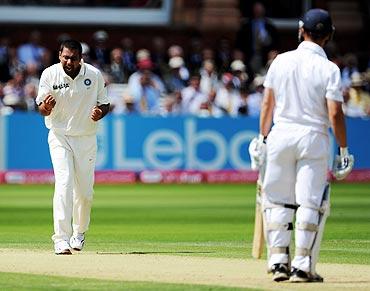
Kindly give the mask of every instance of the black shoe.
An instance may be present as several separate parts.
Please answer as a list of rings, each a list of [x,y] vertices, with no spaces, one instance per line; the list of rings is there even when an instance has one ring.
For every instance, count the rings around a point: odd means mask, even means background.
[[[284,264],[280,263],[278,264],[274,264],[271,269],[271,271],[273,274],[273,280],[276,282],[284,281],[289,279],[289,269],[287,264]]]
[[[314,274],[307,272],[305,272],[296,268],[293,267],[291,273],[291,275],[289,281],[292,282],[296,283],[307,282],[322,282],[324,281],[322,277],[316,273]]]

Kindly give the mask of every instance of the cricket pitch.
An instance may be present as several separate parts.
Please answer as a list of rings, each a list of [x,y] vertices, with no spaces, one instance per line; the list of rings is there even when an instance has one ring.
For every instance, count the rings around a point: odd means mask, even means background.
[[[286,290],[312,290],[313,284],[322,290],[370,290],[370,266],[364,265],[334,264],[318,264],[318,273],[324,277],[325,283],[306,283],[294,284],[286,282],[276,283],[271,281],[271,276],[266,273],[266,264],[265,260],[237,259],[186,256],[161,255],[155,254],[129,254],[82,252],[67,256],[59,256],[47,251],[42,251],[10,249],[0,249],[0,272],[10,272],[84,278],[90,278],[123,281],[133,281],[190,284],[212,285],[236,287],[261,288],[265,290],[281,290],[282,286]]]

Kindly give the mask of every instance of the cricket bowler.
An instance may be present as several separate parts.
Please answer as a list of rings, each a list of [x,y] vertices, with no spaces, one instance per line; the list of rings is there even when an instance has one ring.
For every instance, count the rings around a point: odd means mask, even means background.
[[[255,148],[253,162],[260,165],[266,161],[265,175],[262,186],[263,196],[262,204],[265,236],[268,254],[268,270],[272,273],[274,281],[309,282],[323,282],[323,278],[316,273],[316,266],[326,219],[329,214],[330,202],[330,191],[327,179],[329,148],[328,128],[331,127],[339,147],[339,152],[333,170],[334,176],[338,179],[343,179],[352,171],[354,160],[347,147],[345,120],[342,108],[341,78],[339,68],[333,62],[329,61],[323,49],[334,33],[334,27],[329,13],[321,9],[310,9],[299,22],[299,45],[297,49],[278,55],[269,68],[264,84],[265,90],[260,119],[260,136],[254,140]],[[295,231],[295,254],[290,257],[290,247],[293,228]],[[292,224],[295,216],[295,226]]]
[[[45,123],[49,131],[48,138],[49,148],[55,176],[55,188],[53,202],[54,233],[52,237],[55,254],[61,255],[66,254],[72,254],[71,249],[81,251],[85,242],[85,233],[88,229],[90,220],[90,213],[93,196],[94,173],[97,148],[96,134],[97,130],[97,121],[104,117],[109,111],[109,101],[107,97],[104,79],[100,71],[91,65],[84,63],[82,59],[82,48],[80,42],[73,40],[67,40],[61,44],[59,52],[60,63],[52,65],[44,70],[41,76],[38,93],[36,100],[40,112],[45,118]]]

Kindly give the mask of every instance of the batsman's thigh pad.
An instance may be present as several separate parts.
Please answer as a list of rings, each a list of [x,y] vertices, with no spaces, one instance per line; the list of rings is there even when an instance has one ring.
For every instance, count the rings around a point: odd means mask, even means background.
[[[281,263],[289,263],[289,247],[291,239],[291,233],[293,229],[293,225],[294,209],[287,208],[282,205],[273,204],[268,202],[264,201],[264,221],[266,241],[268,249],[268,264],[269,270],[274,264]]]

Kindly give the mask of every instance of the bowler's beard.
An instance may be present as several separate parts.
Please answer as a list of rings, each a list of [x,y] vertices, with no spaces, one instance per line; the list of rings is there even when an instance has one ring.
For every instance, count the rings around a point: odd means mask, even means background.
[[[73,78],[77,76],[80,70],[81,66],[76,67],[70,66],[65,65],[63,68],[66,74]]]

